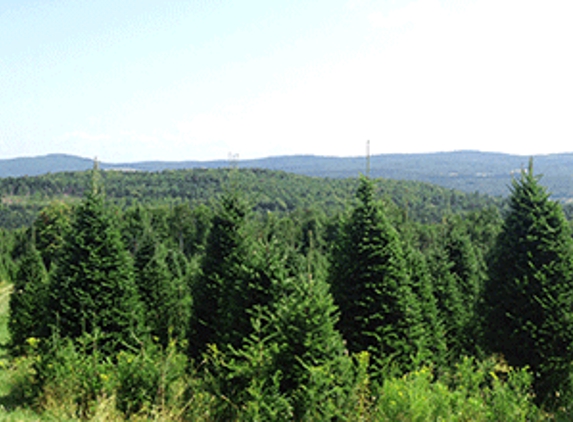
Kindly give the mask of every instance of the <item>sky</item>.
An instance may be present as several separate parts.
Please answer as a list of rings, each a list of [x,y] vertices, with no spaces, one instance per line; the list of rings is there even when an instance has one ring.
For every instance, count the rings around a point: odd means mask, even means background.
[[[116,163],[149,160],[221,160],[232,156],[244,159],[283,155],[308,154],[331,156],[364,156],[368,140],[372,154],[476,150],[529,155],[573,152],[573,3],[569,0],[240,0],[0,0],[0,158],[66,153]]]

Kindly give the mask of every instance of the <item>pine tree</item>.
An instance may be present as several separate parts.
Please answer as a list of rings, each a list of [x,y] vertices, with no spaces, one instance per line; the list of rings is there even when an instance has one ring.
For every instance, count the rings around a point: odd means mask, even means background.
[[[20,261],[14,282],[14,289],[9,301],[10,313],[8,325],[11,336],[11,349],[13,354],[18,355],[24,353],[27,338],[45,338],[48,334],[48,328],[46,322],[46,316],[48,285],[48,275],[39,252],[31,242]]]
[[[83,201],[76,209],[73,222],[65,243],[57,270],[50,284],[50,321],[60,336],[74,339],[86,334],[101,334],[101,348],[107,353],[112,353],[127,344],[136,342],[141,322],[141,309],[134,278],[133,261],[123,245],[117,223],[111,210],[106,206],[99,181],[99,172],[96,166],[93,172],[91,189],[88,190]]]
[[[522,173],[520,180],[514,180],[510,199],[509,210],[493,251],[484,297],[486,319],[484,329],[487,348],[492,352],[501,353],[512,366],[529,366],[534,376],[534,386],[538,402],[554,403],[571,391],[571,364],[573,357],[573,245],[570,228],[559,204],[550,200],[549,195],[534,176],[531,160],[528,171]]]
[[[413,358],[420,352],[422,347],[423,327],[419,305],[411,289],[403,249],[397,232],[386,218],[381,208],[374,200],[373,185],[369,179],[361,177],[357,193],[358,203],[347,221],[343,224],[331,258],[330,282],[335,300],[341,313],[339,326],[351,352],[368,351],[372,354],[374,364],[382,367],[391,362],[399,372],[404,371],[411,366]]]

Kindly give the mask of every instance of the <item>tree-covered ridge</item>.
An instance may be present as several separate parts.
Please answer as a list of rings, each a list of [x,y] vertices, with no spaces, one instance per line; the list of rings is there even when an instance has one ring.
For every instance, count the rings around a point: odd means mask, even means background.
[[[370,176],[378,178],[419,181],[469,193],[477,192],[491,195],[508,196],[512,178],[519,175],[521,169],[526,168],[528,157],[498,153],[474,151],[455,151],[449,152],[411,154],[383,154],[370,157]],[[365,171],[365,157],[334,157],[326,156],[294,155],[292,156],[279,156],[239,161],[239,167],[245,169],[263,169],[321,178],[355,178]],[[90,159],[61,154],[53,154],[45,156],[0,160],[0,178],[12,177],[35,176],[50,173],[87,171],[91,166]],[[566,203],[573,198],[573,186],[570,169],[573,165],[573,153],[534,155],[537,171],[544,175],[544,182],[549,188],[554,198]],[[227,159],[213,161],[194,161],[164,162],[158,161],[127,163],[101,163],[102,169],[154,172],[189,169],[221,169],[229,166]]]
[[[310,177],[282,172],[257,169],[195,169],[166,171],[156,173],[107,171],[102,173],[107,198],[113,202],[125,205],[136,203],[160,205],[171,205],[184,202],[193,207],[200,204],[210,204],[221,196],[225,186],[231,185],[246,195],[255,211],[287,211],[317,207],[330,214],[341,211],[351,199],[357,186],[356,179],[339,179]],[[90,172],[48,174],[43,176],[0,179],[0,196],[2,200],[0,211],[0,226],[12,228],[28,225],[32,222],[41,208],[55,199],[70,202],[79,201],[89,183]],[[420,182],[383,179],[377,185],[376,194],[406,211],[408,218],[424,222],[439,221],[444,214],[475,210],[490,206],[500,206],[502,199],[476,193],[468,194]]]

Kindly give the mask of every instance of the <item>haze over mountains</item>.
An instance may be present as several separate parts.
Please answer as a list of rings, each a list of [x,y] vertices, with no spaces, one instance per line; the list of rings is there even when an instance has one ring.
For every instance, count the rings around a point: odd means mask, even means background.
[[[402,180],[417,180],[467,192],[477,192],[504,196],[508,194],[512,178],[528,165],[529,157],[496,153],[472,151],[458,151],[454,152],[415,154],[393,154],[375,155],[370,158],[370,176]],[[152,161],[129,163],[100,163],[101,169],[112,169],[124,171],[157,171],[192,168],[219,168],[234,165],[243,168],[261,168],[317,177],[343,178],[354,177],[366,172],[367,163],[365,157],[335,157],[301,155],[297,156],[280,156],[249,160],[243,160],[231,163],[227,160],[166,162]],[[68,171],[82,171],[90,169],[94,160],[60,153],[43,156],[0,160],[0,177],[21,177]],[[547,186],[554,199],[567,201],[573,198],[573,153],[533,156],[534,172],[542,175],[542,185]]]

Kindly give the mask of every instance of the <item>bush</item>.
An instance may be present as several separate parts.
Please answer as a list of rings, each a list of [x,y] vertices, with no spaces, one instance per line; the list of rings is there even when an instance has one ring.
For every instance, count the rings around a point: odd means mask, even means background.
[[[137,353],[121,351],[117,357],[117,376],[118,380],[117,399],[118,408],[128,417],[136,413],[149,413],[171,409],[181,409],[185,407],[186,372],[187,360],[186,356],[177,351],[176,341],[171,341],[165,350],[154,343]]]
[[[452,372],[440,379],[435,380],[432,370],[427,367],[407,374],[400,378],[389,378],[384,381],[379,391],[376,416],[378,420],[407,421],[424,421],[433,420],[456,421],[522,421],[537,420],[541,417],[539,410],[533,403],[531,391],[532,376],[525,369],[515,370],[509,367],[502,362],[492,359],[479,363],[470,358],[466,358],[459,363]]]
[[[175,415],[183,414],[185,407],[185,392],[187,383],[186,370],[187,358],[177,351],[176,345],[172,343],[164,350],[153,344],[138,352],[121,351],[114,359],[97,349],[97,337],[85,335],[75,341],[55,338],[51,340],[51,351],[28,358],[35,362],[40,408],[60,418],[73,418],[90,419],[103,412],[107,415],[114,414],[117,419],[123,414],[126,418],[139,417],[146,418],[159,415],[170,414],[169,420],[176,420]]]

